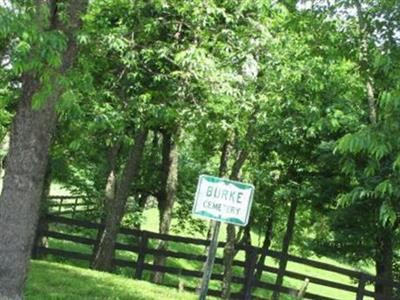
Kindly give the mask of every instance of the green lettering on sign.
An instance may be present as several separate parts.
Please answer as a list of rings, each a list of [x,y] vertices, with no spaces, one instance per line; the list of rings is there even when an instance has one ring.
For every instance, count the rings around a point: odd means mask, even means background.
[[[198,183],[195,200],[192,212],[194,216],[211,219],[218,221],[242,226],[246,226],[248,221],[254,192],[254,186],[250,184],[225,179],[206,175],[201,175]]]

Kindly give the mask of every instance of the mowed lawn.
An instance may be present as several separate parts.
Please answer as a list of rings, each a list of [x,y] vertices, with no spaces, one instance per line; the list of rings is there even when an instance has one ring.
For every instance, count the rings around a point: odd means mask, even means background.
[[[287,270],[309,276],[349,285],[357,286],[357,282],[347,276],[296,263],[288,262]],[[344,291],[315,284],[311,281],[308,286],[307,291],[316,294],[343,300],[355,300],[355,293]],[[304,257],[306,258],[329,264],[348,269],[355,269],[372,274],[374,274],[374,266],[366,264],[356,267],[325,257],[314,257]],[[144,221],[142,228],[151,231],[157,231],[158,225],[158,213],[157,209],[150,209],[145,212]],[[179,267],[200,270],[201,266],[196,262],[181,261],[179,265],[176,260],[170,265]],[[284,277],[284,283],[286,286],[298,289],[303,285],[303,282],[292,278]],[[261,280],[273,283],[275,283],[276,275],[264,272]],[[272,267],[278,267],[278,261],[267,257],[266,264]],[[221,226],[221,231],[219,236],[219,240],[224,241],[226,238],[226,230],[225,226]],[[179,232],[179,235],[189,236],[199,238],[206,238],[198,233],[198,234]],[[185,247],[175,244],[171,244],[171,250],[179,250],[183,252]],[[189,251],[201,254],[202,247],[192,247]],[[271,294],[259,288],[257,294],[268,297]],[[259,236],[254,231],[251,238],[254,242],[260,240]],[[235,259],[244,260],[244,252],[240,251]],[[218,289],[220,284],[217,282],[212,282],[210,287]],[[282,294],[281,299],[283,300],[296,298]],[[236,275],[243,276],[242,272],[236,267]],[[182,280],[189,285],[193,285],[193,280]],[[218,249],[218,256],[222,258],[222,249]],[[167,278],[176,284],[175,280],[173,280],[172,276],[168,276]],[[373,286],[369,285],[367,289],[373,292]],[[372,298],[364,296],[364,300],[372,300]],[[218,270],[222,273],[222,268]],[[296,255],[296,253],[290,253]]]
[[[355,286],[358,284],[349,277],[295,263],[288,263],[288,270],[314,277],[331,280],[335,282],[343,283]],[[350,292],[342,291],[318,285],[311,282],[308,289],[309,292],[342,300],[355,300],[355,294]],[[91,253],[91,246],[81,245],[75,243],[53,239],[49,240],[50,247],[84,253]],[[169,274],[165,276],[165,283],[177,287],[179,282],[183,283],[184,287],[195,287],[199,279],[189,277],[172,275]],[[146,230],[157,231],[158,225],[158,213],[156,208],[146,210],[142,228]],[[191,270],[200,270],[202,265],[201,262],[172,258],[167,260],[167,265],[174,267],[183,268]],[[202,254],[205,247],[170,242],[168,247],[173,251]],[[58,258],[50,255],[47,259],[86,268],[90,265],[83,261]],[[117,251],[116,257],[132,261],[136,261],[137,258],[135,253],[124,251]],[[351,266],[326,258],[320,258],[312,257],[312,259],[338,266],[346,268],[352,268]],[[285,285],[290,287],[297,288],[301,287],[304,282],[293,279],[285,278]],[[118,268],[117,272],[127,278],[132,278],[134,272],[132,268]],[[263,281],[274,283],[276,276],[269,273],[263,273]],[[173,234],[177,234],[185,236],[204,238],[201,234],[197,234],[182,232],[173,232]],[[261,296],[270,296],[270,292],[264,290],[258,289],[255,293]],[[271,258],[267,258],[267,265],[277,267],[278,262]],[[213,280],[210,284],[210,288],[215,289],[220,289],[220,283]],[[150,272],[144,271],[144,280],[150,280],[151,276]],[[221,230],[220,240],[225,240],[225,229],[224,226]],[[242,272],[240,268],[235,267],[235,274],[238,276],[243,276]],[[236,258],[240,260],[244,260],[244,254],[241,250]],[[153,255],[148,255],[145,261],[151,264],[153,260]],[[215,265],[215,272],[219,273],[223,272],[221,266]],[[282,295],[282,300],[293,299],[292,297],[286,295]],[[240,286],[233,284],[233,290],[238,291]],[[156,247],[156,240],[151,241],[152,248]],[[222,258],[222,249],[219,249],[218,256]],[[254,241],[258,240],[258,236],[254,236]],[[367,267],[366,271],[372,270]],[[94,236],[95,232],[90,233]],[[121,242],[127,242],[122,239]]]
[[[185,300],[198,299],[195,294],[183,292],[179,292],[175,289],[165,287],[157,285],[144,281],[129,279],[125,277],[102,272],[99,272],[68,265],[44,261],[32,261],[27,284],[24,295],[27,300],[46,300],[50,299],[65,300],[88,299],[116,299],[143,300],[180,299]]]
[[[88,262],[59,258],[49,255],[47,259],[54,262],[60,262],[64,264],[34,261],[30,279],[26,293],[27,299],[153,299],[158,296],[158,299],[196,299],[196,295],[189,293],[178,293],[177,289],[164,288],[144,281],[132,280],[133,272],[132,268],[118,268],[119,275],[113,275],[89,270]],[[289,263],[288,270],[310,276],[352,285],[358,284],[348,277],[299,264]],[[342,300],[355,300],[355,293],[341,291],[314,284],[311,282],[308,289],[309,292]],[[71,242],[49,239],[49,247],[85,253],[91,253],[92,247]],[[145,211],[143,220],[142,229],[153,231],[157,231],[158,225],[158,210],[153,208]],[[197,285],[198,279],[189,277],[172,275],[167,274],[165,278],[165,283],[177,287],[180,281],[185,287],[189,286],[193,287]],[[167,265],[175,267],[196,270],[200,270],[202,265],[200,262],[180,259],[167,259]],[[202,254],[205,247],[175,243],[170,243],[169,248],[174,251]],[[338,262],[332,259],[311,257],[313,259],[346,268],[352,268],[351,266]],[[117,251],[116,257],[136,261],[136,254],[124,251]],[[303,282],[285,277],[285,285],[295,288],[299,288]],[[184,232],[171,232],[179,235],[204,238],[200,233],[195,234]],[[275,282],[275,275],[263,273],[263,281]],[[220,289],[220,283],[216,281],[210,281],[210,289]],[[267,291],[258,289],[255,293],[263,297],[271,295]],[[267,257],[267,265],[277,267],[277,261]],[[64,194],[62,188],[56,186],[53,190],[53,194]],[[221,228],[220,240],[225,240],[225,227]],[[144,275],[144,280],[150,280],[151,274],[145,270]],[[241,269],[235,268],[235,273],[238,277],[243,275]],[[236,259],[243,260],[245,254],[240,251]],[[153,258],[150,254],[146,259],[147,263],[152,263]],[[215,265],[215,272],[222,272],[221,266]],[[374,271],[371,267],[366,266],[363,271]],[[282,295],[282,300],[293,299],[289,296]],[[258,241],[258,236],[253,232],[253,240]],[[240,287],[234,284],[233,290],[237,291]],[[218,256],[222,257],[222,249],[218,250]],[[152,247],[156,247],[156,241],[152,241]]]

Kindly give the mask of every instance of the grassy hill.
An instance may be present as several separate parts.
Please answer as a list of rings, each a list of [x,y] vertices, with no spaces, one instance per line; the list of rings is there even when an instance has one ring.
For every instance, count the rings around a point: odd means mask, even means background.
[[[311,276],[351,285],[357,285],[353,280],[346,276],[327,271],[296,263],[288,262],[287,270],[298,273],[305,274]],[[349,292],[343,291],[315,284],[311,282],[308,287],[307,291],[313,293],[321,295],[330,296],[343,300],[354,300],[356,294]],[[157,209],[150,209],[145,212],[142,229],[153,231],[157,231],[158,225],[158,213]],[[313,256],[307,258],[349,269],[355,269],[356,267],[338,261],[330,258]],[[189,262],[185,260],[178,261],[174,260],[170,265],[184,268],[200,270],[201,266],[196,262]],[[182,245],[171,243],[170,246],[172,250],[179,251],[183,251],[201,254],[202,247],[191,247],[191,249],[181,249]],[[303,282],[295,279],[285,277],[284,280],[285,285],[295,288],[299,288]],[[274,284],[276,276],[272,274],[267,274],[263,272],[263,280]],[[363,264],[361,269],[358,265],[359,270],[373,274],[374,270],[373,266]],[[199,233],[188,233],[184,232],[173,233],[177,234],[199,238],[206,238]],[[278,267],[278,261],[268,257],[265,263],[269,266]],[[224,224],[221,228],[219,239],[222,241],[226,239],[226,230]],[[252,240],[255,242],[261,240],[257,233],[252,232]],[[244,260],[244,252],[239,252],[236,258],[240,260]],[[190,285],[196,284],[193,280],[184,279],[185,284]],[[167,277],[173,284],[177,284],[172,275]],[[219,286],[217,281],[210,285],[217,289]],[[281,295],[282,300],[288,299],[292,299],[292,297]],[[220,249],[217,256],[222,257],[222,252]],[[244,275],[237,270],[236,273],[239,276]],[[367,288],[372,291],[374,287],[370,286]],[[366,300],[372,298],[364,297]],[[218,270],[218,266],[215,267]],[[295,255],[296,253],[291,253]]]
[[[348,284],[355,285],[356,283],[349,278],[345,276],[303,265],[289,262],[288,266],[288,270],[320,278]],[[307,291],[317,294],[334,297],[343,300],[353,300],[355,296],[354,293],[347,292],[329,288],[311,283]],[[91,253],[91,246],[80,245],[70,242],[51,239],[49,241],[50,247],[55,248],[81,252],[82,253]],[[157,231],[158,225],[158,214],[157,209],[148,209],[145,213],[144,220],[142,228],[151,231]],[[167,265],[174,267],[183,268],[191,270],[200,270],[202,265],[200,262],[181,259],[167,259]],[[189,277],[171,275],[169,274],[165,276],[165,283],[177,287],[179,282],[186,286],[196,287],[197,279]],[[202,254],[204,250],[204,247],[171,242],[168,247],[173,251]],[[62,262],[85,268],[89,267],[88,262],[52,257],[51,255],[47,258],[53,261]],[[116,257],[132,261],[136,261],[136,254],[131,252],[123,251],[117,251]],[[331,259],[311,257],[312,258],[327,263],[347,268],[353,268],[350,266]],[[116,271],[121,275],[125,277],[132,278],[133,274],[132,268],[118,268]],[[302,285],[302,282],[294,279],[285,278],[285,285],[298,288]],[[185,236],[204,238],[201,234],[194,234],[183,231],[173,233]],[[263,280],[273,283],[276,275],[263,273]],[[270,258],[267,258],[267,265],[277,267],[277,262]],[[210,288],[219,289],[219,282],[213,280],[210,284]],[[144,272],[144,280],[150,280],[151,276],[151,272]],[[225,240],[225,228],[222,227],[220,240]],[[237,259],[244,260],[244,252],[238,252]],[[152,263],[153,257],[149,254],[146,259],[147,263]],[[243,275],[241,269],[237,268],[234,272],[239,276]],[[270,294],[264,290],[257,292],[267,297]],[[215,265],[215,272],[222,272],[221,266]],[[241,287],[237,285],[233,285],[233,289],[237,291]],[[94,237],[96,231],[85,233]],[[282,296],[282,300],[293,299],[288,296]],[[129,241],[120,236],[122,242],[127,243]],[[222,249],[219,249],[218,256],[222,257]],[[156,246],[155,241],[152,241],[152,248]],[[254,242],[258,237],[254,233]]]
[[[165,295],[160,299],[195,299],[195,295],[190,293],[186,294],[178,293],[176,289],[163,288],[146,282],[131,279],[133,275],[132,268],[119,268],[115,271],[121,276],[91,271],[87,262],[56,257],[49,255],[46,260],[54,262],[33,262],[32,271],[29,276],[28,286],[26,292],[27,299],[151,299],[158,295]],[[287,269],[294,272],[347,284],[357,284],[348,277],[299,264],[289,262]],[[354,300],[355,294],[310,283],[308,291],[317,294],[334,297],[343,300]],[[49,247],[85,253],[91,253],[90,246],[49,238]],[[153,231],[158,231],[158,212],[156,208],[146,210],[143,219],[142,229]],[[166,274],[165,279],[166,284],[178,287],[178,283],[193,287],[197,285],[197,279],[183,276],[177,276]],[[167,266],[196,270],[200,270],[202,265],[200,262],[180,259],[167,259]],[[172,251],[202,254],[204,250],[203,246],[187,245],[172,242],[168,244]],[[355,268],[332,259],[321,257],[309,257],[309,258],[345,268]],[[136,254],[125,251],[117,251],[116,257],[136,261]],[[301,286],[303,282],[285,277],[285,285],[297,288]],[[186,236],[205,238],[199,233],[181,231],[172,233]],[[275,275],[263,273],[263,281],[275,282]],[[278,263],[273,259],[267,258],[267,265],[276,267]],[[53,190],[53,194],[60,194],[65,192],[57,185]],[[219,282],[211,281],[210,288],[219,289]],[[226,232],[224,227],[221,227],[220,240],[224,240]],[[144,272],[144,279],[150,281],[151,272]],[[364,266],[363,270],[372,273],[373,269],[369,266]],[[237,256],[239,260],[244,260],[244,253],[239,252]],[[215,272],[222,272],[221,266],[215,265]],[[85,232],[86,235],[94,237],[96,232]],[[145,260],[151,264],[153,258],[149,255]],[[242,276],[241,270],[236,268],[235,272],[238,276]],[[268,291],[256,291],[268,297]],[[258,241],[259,237],[253,232],[253,240]],[[282,300],[293,299],[288,296],[281,296]],[[234,284],[233,289],[238,290],[239,286]],[[221,248],[217,255],[222,257]],[[156,247],[155,240],[151,246]],[[100,289],[102,293],[96,293]],[[127,242],[125,239],[120,242]],[[118,298],[113,298],[116,294]]]
[[[96,299],[141,300],[180,299],[185,300],[197,299],[197,295],[183,292],[179,292],[175,289],[160,286],[144,281],[129,279],[122,276],[99,272],[68,265],[44,261],[32,261],[26,289],[24,295],[27,300],[56,300]]]

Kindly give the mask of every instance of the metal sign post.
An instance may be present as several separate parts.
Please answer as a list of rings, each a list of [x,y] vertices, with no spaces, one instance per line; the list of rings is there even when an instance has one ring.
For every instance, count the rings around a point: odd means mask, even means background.
[[[212,230],[212,235],[207,257],[201,285],[200,292],[199,300],[205,300],[207,295],[209,282],[211,278],[214,263],[218,244],[218,239],[221,222],[217,221],[218,222],[214,222]]]
[[[211,277],[218,244],[218,238],[221,222],[242,226],[246,226],[248,222],[254,191],[253,185],[211,176],[201,175],[198,183],[192,215],[199,217],[217,221],[213,224],[211,240],[201,284],[199,300],[205,300],[207,295],[208,285]]]

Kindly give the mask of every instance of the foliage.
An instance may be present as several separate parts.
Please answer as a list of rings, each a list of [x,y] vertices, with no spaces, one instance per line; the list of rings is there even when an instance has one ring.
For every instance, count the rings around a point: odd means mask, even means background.
[[[397,1],[213,1],[159,0],[155,1],[91,0],[89,12],[83,19],[83,30],[79,36],[79,57],[73,70],[58,80],[66,90],[57,105],[59,121],[51,158],[52,177],[74,192],[87,194],[97,199],[101,209],[109,164],[109,152],[118,147],[117,171],[120,176],[136,131],[144,126],[150,130],[138,180],[132,184],[131,201],[136,203],[142,196],[155,197],[159,194],[162,133],[180,131],[179,143],[178,205],[174,212],[175,230],[206,234],[206,222],[191,218],[191,206],[199,173],[218,175],[222,145],[229,141],[231,154],[228,165],[232,166],[237,155],[244,149],[249,153],[240,176],[241,180],[255,183],[256,189],[251,228],[262,232],[269,217],[274,219],[273,247],[279,248],[285,229],[289,203],[294,199],[298,200],[297,223],[292,248],[308,255],[314,252],[353,262],[373,260],[377,252],[375,237],[382,228],[390,228],[394,242],[399,240],[400,188],[400,134],[399,35],[400,9]],[[33,2],[10,1],[11,7],[0,7],[0,142],[10,126],[20,90],[22,72],[42,73],[43,89],[35,96],[34,107],[40,107],[50,86],[55,71],[60,65],[60,55],[65,48],[65,37],[58,32],[49,32],[31,24],[34,16]],[[368,84],[373,87],[372,98],[377,112],[376,120],[372,123]],[[130,224],[142,219],[141,212],[131,213]],[[31,59],[29,50],[39,46],[44,50]],[[362,13],[357,15],[357,3]],[[400,250],[395,242],[394,251]]]

